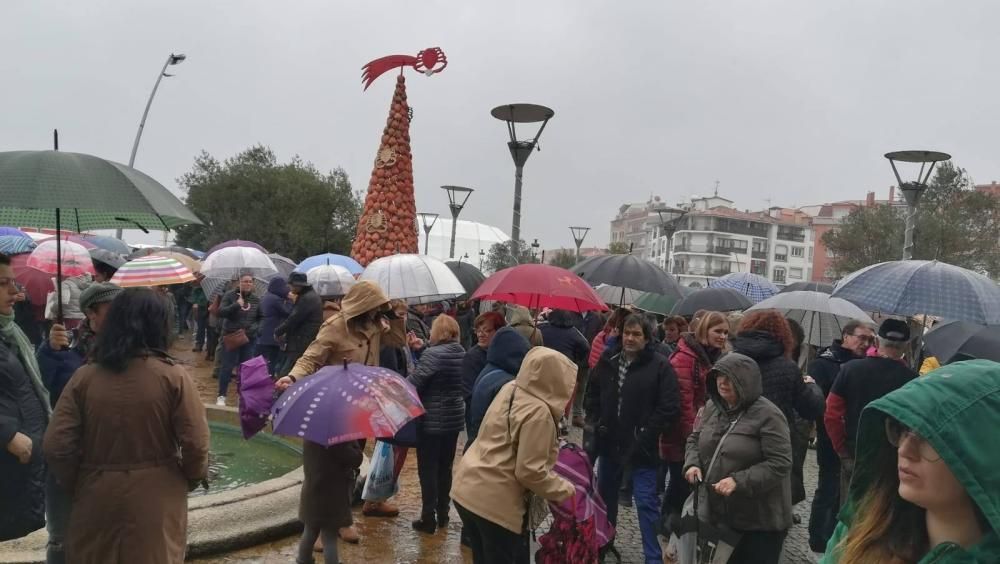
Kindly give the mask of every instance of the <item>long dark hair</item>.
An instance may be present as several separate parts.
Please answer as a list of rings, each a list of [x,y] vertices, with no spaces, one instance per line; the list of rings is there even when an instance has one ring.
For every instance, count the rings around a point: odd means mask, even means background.
[[[97,364],[114,372],[124,372],[132,358],[151,353],[165,355],[167,350],[170,331],[170,318],[167,299],[148,288],[126,288],[112,302],[97,340],[95,350],[92,357]]]

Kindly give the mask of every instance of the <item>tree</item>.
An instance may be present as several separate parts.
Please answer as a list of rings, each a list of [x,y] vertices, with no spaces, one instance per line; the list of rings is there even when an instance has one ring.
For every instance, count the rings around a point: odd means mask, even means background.
[[[518,253],[517,257],[512,256],[512,246],[510,241],[496,243],[491,246],[484,262],[484,270],[491,272],[495,272],[521,264],[532,263],[539,263],[538,258],[532,255],[530,246],[523,240],[518,240]]]
[[[608,251],[609,254],[629,254],[629,245],[624,242],[613,242],[609,244]]]
[[[221,163],[205,151],[196,157],[193,169],[177,181],[186,192],[186,204],[205,224],[179,227],[176,239],[178,245],[204,249],[227,240],[240,239],[256,242],[271,251],[297,260],[325,252],[348,254],[355,234],[360,213],[360,196],[353,192],[346,171],[338,168],[326,174],[321,173],[312,165],[296,157],[287,163],[280,163],[270,148],[258,144]]]
[[[976,191],[965,170],[946,162],[939,165],[919,204],[914,236],[913,259],[938,260],[980,272],[1000,273],[1000,199]],[[872,264],[901,258],[904,235],[906,207],[901,206],[879,205],[859,208],[849,214],[838,228],[824,234],[822,240],[835,257],[833,267],[840,276]]]
[[[576,256],[574,251],[564,249],[560,249],[554,253],[554,255],[549,262],[551,265],[569,269],[576,265]]]

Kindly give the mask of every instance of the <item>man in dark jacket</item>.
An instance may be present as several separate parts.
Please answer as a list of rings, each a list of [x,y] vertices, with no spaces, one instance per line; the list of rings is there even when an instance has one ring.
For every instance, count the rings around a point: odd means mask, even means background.
[[[676,376],[668,360],[655,352],[653,345],[653,328],[641,315],[631,314],[624,321],[621,337],[621,347],[607,351],[595,366],[586,394],[587,426],[596,430],[598,459],[598,489],[608,505],[608,518],[613,524],[617,524],[618,492],[626,471],[630,472],[646,562],[660,562],[663,556],[657,539],[660,505],[656,490],[657,469],[659,464],[658,438],[677,424],[680,414],[680,395]]]
[[[590,344],[576,326],[575,322],[579,321],[582,325],[582,319],[579,314],[557,309],[550,312],[548,316],[548,322],[539,326],[544,346],[551,348],[563,354],[578,366],[577,381],[572,408],[573,424],[579,427],[583,427],[583,404],[589,373],[587,361],[590,350]]]
[[[809,541],[811,549],[815,552],[824,552],[837,523],[837,516],[840,506],[840,461],[827,434],[823,418],[817,419],[816,461],[819,469],[817,484],[812,503],[809,524]],[[834,340],[830,347],[824,350],[808,365],[807,372],[821,388],[825,398],[829,395],[833,383],[843,364],[852,360],[863,359],[867,349],[874,341],[874,331],[868,324],[854,319],[843,327],[841,339]]]
[[[274,335],[275,330],[290,314],[293,305],[289,298],[289,287],[286,281],[279,276],[269,280],[268,290],[261,300],[261,309],[262,321],[257,343],[257,354],[263,355],[267,363],[270,374],[275,374],[284,365],[282,350]]]
[[[472,393],[469,419],[470,421],[466,449],[475,439],[482,421],[495,396],[503,385],[515,379],[525,355],[531,347],[530,343],[513,328],[505,327],[499,330],[490,342],[487,354],[487,363],[475,381]]]
[[[291,312],[287,318],[275,328],[274,335],[277,340],[285,343],[285,360],[283,368],[278,373],[286,376],[298,360],[316,337],[319,329],[323,322],[323,300],[313,289],[304,273],[294,272],[289,277],[288,282],[292,292],[295,296],[295,302]]]

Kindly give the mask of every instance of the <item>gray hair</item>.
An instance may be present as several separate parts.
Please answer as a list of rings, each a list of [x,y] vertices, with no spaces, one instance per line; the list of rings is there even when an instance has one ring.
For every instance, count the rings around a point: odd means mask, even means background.
[[[886,349],[898,353],[899,357],[902,357],[905,353],[908,347],[908,343],[904,341],[900,341],[890,340],[880,336],[877,337],[878,345],[878,349],[881,351]]]

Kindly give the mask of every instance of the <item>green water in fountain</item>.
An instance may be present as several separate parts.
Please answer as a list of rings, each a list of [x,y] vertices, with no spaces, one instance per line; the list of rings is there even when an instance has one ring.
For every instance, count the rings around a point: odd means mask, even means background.
[[[211,443],[210,448],[209,487],[208,492],[200,487],[190,494],[194,496],[216,493],[279,477],[296,468],[302,464],[301,450],[263,431],[248,441],[244,440],[238,427],[210,421]]]

